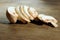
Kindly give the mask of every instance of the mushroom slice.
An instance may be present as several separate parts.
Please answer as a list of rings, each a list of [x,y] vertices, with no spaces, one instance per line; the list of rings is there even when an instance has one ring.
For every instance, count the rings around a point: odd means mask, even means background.
[[[20,6],[21,12],[23,15],[24,16],[28,19],[29,19],[28,15],[26,14],[24,10],[24,6],[22,5]]]
[[[31,7],[25,6],[24,7],[24,11],[29,18],[30,20],[34,20],[33,16],[28,12],[28,9]]]
[[[21,12],[20,11],[19,7],[18,5],[15,9],[15,10],[18,15],[18,19],[16,19],[22,22],[25,23],[27,22],[21,17],[23,17]]]
[[[17,18],[18,16],[16,12],[15,11],[15,7],[8,7],[6,15],[8,19],[11,23],[16,23],[17,22]]]
[[[28,11],[33,18],[36,18],[38,15],[38,13],[34,8],[30,7]]]
[[[30,20],[25,17],[22,13],[23,12],[21,6],[18,6],[16,9],[16,11],[19,16],[22,20],[21,20],[24,24],[23,20],[27,22],[30,22]]]
[[[57,23],[57,21],[54,17],[42,14],[39,14],[38,17],[38,19],[42,20],[43,22],[50,23],[55,27],[59,26],[55,23]]]

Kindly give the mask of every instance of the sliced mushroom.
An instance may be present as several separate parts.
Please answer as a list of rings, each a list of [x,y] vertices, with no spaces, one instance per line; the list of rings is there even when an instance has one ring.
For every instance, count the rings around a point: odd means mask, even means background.
[[[28,10],[28,11],[33,18],[36,18],[38,16],[38,12],[33,8],[31,6]]]
[[[22,12],[21,14],[19,7],[21,6],[17,6],[15,9],[15,10],[18,15],[17,21],[18,20],[22,22],[25,23],[27,22],[23,19]]]
[[[15,7],[8,7],[6,15],[8,19],[11,23],[16,23],[17,22],[17,18],[18,16],[15,11]]]
[[[34,20],[33,16],[28,12],[28,9],[31,7],[25,6],[24,7],[24,11],[26,14],[26,16],[27,14],[30,20]]]
[[[21,6],[19,6],[16,8],[16,11],[18,13],[19,17],[22,19],[21,21],[24,23],[24,21],[29,22],[31,21],[22,14],[23,12]],[[23,20],[25,20],[23,21]]]
[[[50,23],[55,27],[59,26],[55,23],[57,23],[57,21],[54,17],[42,14],[39,14],[38,17],[38,19],[42,20],[43,22]]]

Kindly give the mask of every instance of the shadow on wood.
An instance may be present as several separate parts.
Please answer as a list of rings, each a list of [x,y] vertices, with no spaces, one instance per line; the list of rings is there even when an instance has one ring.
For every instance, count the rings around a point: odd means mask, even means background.
[[[37,25],[44,25],[44,24],[49,26],[54,27],[51,23],[46,23],[40,20],[36,20],[38,21],[34,20],[30,22]]]

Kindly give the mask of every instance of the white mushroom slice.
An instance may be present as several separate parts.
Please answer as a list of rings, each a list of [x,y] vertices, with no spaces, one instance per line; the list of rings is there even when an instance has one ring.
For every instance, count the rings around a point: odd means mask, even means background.
[[[17,15],[15,11],[15,7],[8,7],[6,15],[8,19],[11,23],[16,23],[18,15]]]
[[[57,21],[54,17],[42,14],[39,14],[38,17],[39,19],[47,23],[51,23],[53,26],[57,27],[57,23],[56,25]]]
[[[58,27],[58,25],[56,23],[50,22],[54,27]]]
[[[27,22],[21,17],[23,17],[21,12],[20,11],[19,7],[18,5],[15,9],[15,10],[18,15],[17,21],[18,20],[22,22],[25,23]]]
[[[28,19],[29,19],[28,15],[26,14],[24,10],[24,6],[22,5],[21,4],[20,8],[23,15]]]
[[[54,17],[43,14],[39,14],[38,17],[39,19],[45,21],[46,22],[50,22],[51,21],[55,23],[57,23],[57,21]]]
[[[31,7],[25,6],[24,7],[24,11],[29,18],[30,20],[34,20],[34,18],[32,17],[28,11],[28,9]]]
[[[19,16],[20,14],[20,18],[28,22],[30,22],[30,20],[25,17],[22,13],[23,12],[21,6],[18,6],[18,8],[16,10],[18,14]],[[23,22],[23,21],[22,20],[22,22]]]
[[[31,15],[32,16],[35,18],[38,16],[38,13],[34,8],[30,7],[28,11]]]

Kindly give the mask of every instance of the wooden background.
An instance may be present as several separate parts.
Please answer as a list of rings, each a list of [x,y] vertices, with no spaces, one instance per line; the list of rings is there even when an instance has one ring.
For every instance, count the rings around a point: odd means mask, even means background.
[[[0,0],[0,40],[60,40],[60,4],[60,0]],[[39,12],[37,13],[39,13],[43,14],[41,13],[53,16],[58,20],[58,24],[59,26],[56,28],[54,28],[50,26],[43,24],[44,25],[39,25],[34,23],[22,24],[16,23],[18,24],[9,24],[9,22],[7,18],[6,17],[6,11],[7,7],[12,6],[17,6],[18,5],[25,5],[33,7]]]

